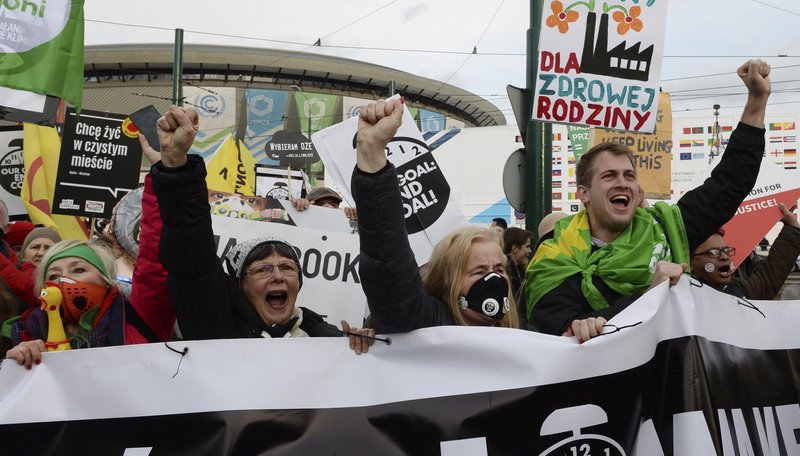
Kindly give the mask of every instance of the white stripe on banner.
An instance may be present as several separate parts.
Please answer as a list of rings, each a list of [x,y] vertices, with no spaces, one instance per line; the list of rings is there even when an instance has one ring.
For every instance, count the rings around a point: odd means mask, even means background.
[[[120,434],[101,437],[125,448],[153,447],[152,455],[165,446],[184,448],[214,437],[228,443],[214,451],[231,452],[247,428],[251,437],[268,442],[270,425],[313,426],[313,432],[300,431],[289,442],[263,443],[262,452],[286,444],[282,451],[295,454],[332,454],[349,449],[361,454],[454,454],[461,448],[473,454],[587,454],[581,447],[594,454],[724,454],[735,454],[758,448],[765,454],[798,454],[800,337],[800,301],[752,301],[752,305],[690,282],[685,276],[676,287],[658,286],[609,322],[619,327],[637,324],[578,345],[574,338],[556,337],[505,328],[440,327],[393,335],[391,345],[376,343],[366,355],[354,356],[344,338],[262,339],[170,342],[175,350],[189,349],[185,357],[159,344],[77,350],[44,354],[42,363],[29,371],[9,360],[0,368],[0,441],[10,441],[21,432],[40,432],[42,441],[56,448],[77,448],[69,437],[102,424]],[[206,419],[221,427],[221,434],[169,435],[169,446],[155,426],[178,415],[176,425]],[[155,433],[147,440],[138,425]],[[248,420],[256,420],[261,427],[247,427]],[[56,428],[42,428],[50,421]],[[73,422],[68,428],[57,422]]]

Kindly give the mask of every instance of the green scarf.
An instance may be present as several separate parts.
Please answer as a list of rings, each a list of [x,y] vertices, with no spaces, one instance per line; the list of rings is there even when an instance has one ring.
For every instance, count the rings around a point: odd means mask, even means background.
[[[661,260],[689,264],[688,240],[679,207],[658,201],[654,207],[637,209],[630,224],[615,240],[592,252],[592,244],[588,216],[585,210],[556,222],[554,238],[543,242],[536,252],[526,271],[526,290],[528,313],[532,321],[533,309],[542,297],[576,273],[582,273],[581,290],[593,310],[599,310],[610,306],[592,282],[592,276],[598,276],[613,290],[623,295],[644,292],[651,283],[657,262]]]

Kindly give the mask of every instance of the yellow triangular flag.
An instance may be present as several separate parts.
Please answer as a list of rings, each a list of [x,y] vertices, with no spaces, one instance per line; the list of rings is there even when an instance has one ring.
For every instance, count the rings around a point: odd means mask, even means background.
[[[256,166],[256,162],[253,156],[240,139],[239,144],[239,161],[241,164],[241,168],[243,171],[243,180],[241,186],[242,191],[236,191],[239,193],[250,196],[254,196],[256,187],[256,176],[255,172]],[[238,184],[239,185],[237,180],[236,189]]]
[[[231,134],[223,142],[206,165],[207,171],[206,181],[208,188],[228,193],[234,193],[249,196],[255,195],[255,160],[240,140],[238,149]]]
[[[60,148],[60,139],[55,128],[25,123],[23,129],[24,140],[23,151],[25,174],[21,193],[21,197],[33,224],[48,226],[54,228],[64,240],[71,239],[86,240],[88,236],[88,230],[85,223],[78,217],[74,216],[52,214],[51,207],[55,188]]]

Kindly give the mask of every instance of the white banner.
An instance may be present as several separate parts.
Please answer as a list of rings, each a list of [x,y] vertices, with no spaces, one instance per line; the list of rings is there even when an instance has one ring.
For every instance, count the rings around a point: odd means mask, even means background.
[[[353,355],[345,338],[257,339],[177,342],[47,353],[30,371],[12,361],[4,361],[0,370],[0,437],[8,454],[74,453],[117,454],[137,446],[143,454],[258,454],[276,451],[285,454],[444,454],[464,444],[478,455],[532,454],[541,456],[582,454],[619,455],[799,454],[800,405],[798,371],[800,335],[795,329],[800,313],[800,302],[769,301],[746,303],[684,279],[672,290],[662,284],[614,318],[601,336],[579,345],[573,337],[557,337],[506,328],[440,327],[391,336],[391,344],[376,343],[365,356]]]

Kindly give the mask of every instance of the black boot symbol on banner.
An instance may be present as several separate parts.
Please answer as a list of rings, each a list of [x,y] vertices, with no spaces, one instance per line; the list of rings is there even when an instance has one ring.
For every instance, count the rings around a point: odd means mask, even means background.
[[[544,420],[540,432],[540,436],[554,435],[572,431],[573,435],[558,442],[542,452],[540,456],[626,456],[625,452],[617,442],[607,436],[596,434],[582,434],[581,429],[608,423],[607,413],[599,406],[592,404],[578,406],[555,410]]]

